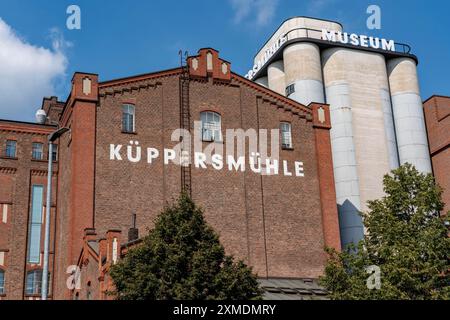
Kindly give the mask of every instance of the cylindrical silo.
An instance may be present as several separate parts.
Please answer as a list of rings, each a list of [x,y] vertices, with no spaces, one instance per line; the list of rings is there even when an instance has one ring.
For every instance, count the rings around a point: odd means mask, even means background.
[[[308,105],[312,102],[325,103],[324,94],[320,49],[316,44],[305,42],[291,44],[285,48],[283,52],[285,79],[286,86],[291,86],[288,97],[305,105]]]
[[[386,139],[388,149],[389,165],[391,170],[397,169],[399,166],[399,160],[395,130],[392,109],[392,105],[390,96],[389,89],[383,88],[381,90],[381,99],[385,129]]]
[[[285,95],[285,75],[283,61],[279,60],[279,61],[274,62],[269,65],[267,70],[268,78],[268,85],[270,89],[280,94]]]
[[[257,79],[253,80],[257,83],[263,86],[268,87],[268,78],[267,76],[265,77],[261,77]]]
[[[414,60],[410,58],[403,57],[389,60],[387,64],[388,68],[389,79],[397,141],[399,156],[401,164],[410,163],[414,165],[419,171],[427,173],[432,172],[425,124],[423,110],[422,100],[420,94],[416,64]]]
[[[356,243],[362,239],[364,235],[364,230],[361,218],[359,214],[361,207],[359,184],[355,151],[355,146],[353,136],[353,122],[350,91],[350,87],[348,83],[343,82],[341,83],[335,83],[326,87],[326,92],[331,115],[332,129],[330,133],[332,146],[334,172],[341,236],[341,242],[344,247],[351,243]]]

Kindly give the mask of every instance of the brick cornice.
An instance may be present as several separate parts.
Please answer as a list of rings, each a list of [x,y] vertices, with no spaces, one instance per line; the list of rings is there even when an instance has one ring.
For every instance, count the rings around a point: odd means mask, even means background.
[[[168,77],[181,74],[183,70],[180,68],[174,68],[176,69],[171,69],[158,72],[140,75],[124,78],[108,81],[103,82],[99,83],[99,91],[106,88],[117,86],[129,85],[133,83],[149,80],[153,80],[159,78]]]
[[[34,134],[43,135],[47,135],[54,131],[56,127],[40,127],[37,125],[30,124],[10,123],[0,123],[0,131],[14,132],[19,133]]]
[[[15,174],[17,170],[17,168],[5,167],[0,167],[0,173],[7,174]]]
[[[31,169],[31,175],[34,176],[46,176],[48,175],[48,171],[46,170],[35,169]],[[57,172],[53,171],[52,173],[52,177],[57,176]]]
[[[163,84],[160,82],[156,82],[154,83],[148,83],[137,85],[139,84],[134,83],[127,87],[119,89],[115,89],[111,88],[111,90],[102,90],[102,93],[99,94],[99,97],[104,98],[109,95],[113,96],[117,94],[121,95],[127,92],[131,93],[134,91],[145,90],[151,88],[156,88]]]

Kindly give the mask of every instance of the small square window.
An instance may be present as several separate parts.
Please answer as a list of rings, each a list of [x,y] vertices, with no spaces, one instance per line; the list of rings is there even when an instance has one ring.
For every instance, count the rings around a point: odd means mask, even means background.
[[[295,93],[295,84],[290,84],[292,85],[287,86],[285,92],[287,97],[288,97],[292,94]]]

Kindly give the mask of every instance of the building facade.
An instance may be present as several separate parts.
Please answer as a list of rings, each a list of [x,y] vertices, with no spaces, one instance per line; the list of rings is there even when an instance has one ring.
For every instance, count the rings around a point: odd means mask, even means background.
[[[424,102],[424,109],[427,128],[431,159],[432,160],[433,172],[437,182],[443,189],[443,201],[446,205],[444,209],[444,215],[450,211],[450,127],[450,97],[434,95]]]
[[[331,114],[331,139],[335,180],[342,241],[343,245],[360,240],[365,232],[358,212],[367,210],[367,201],[383,197],[382,178],[388,172],[407,162],[415,165],[418,170],[428,173],[432,171],[422,104],[418,81],[416,65],[418,60],[410,51],[409,46],[389,40],[348,33],[343,30],[343,26],[337,22],[305,17],[296,17],[284,21],[255,56],[253,69],[246,76],[280,94],[306,105],[313,102],[330,104]]]
[[[47,174],[46,163],[46,137],[58,127],[71,129],[59,139],[54,165],[52,205],[51,278],[50,299],[105,299],[112,284],[107,274],[109,266],[120,258],[153,224],[156,217],[183,189],[189,190],[194,200],[204,209],[206,220],[218,233],[226,251],[250,265],[261,279],[317,279],[323,272],[326,259],[324,247],[341,247],[337,212],[330,138],[331,120],[328,105],[322,103],[300,104],[232,72],[230,63],[220,58],[216,50],[207,48],[188,58],[185,67],[99,83],[97,74],[75,73],[72,80],[72,90],[66,102],[62,103],[53,98],[45,99],[43,107],[50,119],[44,124],[15,123],[0,121],[0,142],[7,156],[0,159],[0,199],[5,217],[1,225],[0,252],[4,299],[35,299],[40,292],[39,275],[42,269],[43,217]],[[228,146],[226,129],[259,130],[281,130],[281,136],[269,141],[270,146],[280,143],[278,161],[270,160],[258,168],[251,159],[255,156],[245,148],[241,157],[228,155],[230,150],[220,151]],[[80,270],[79,286],[72,286],[71,276]],[[181,128],[193,134],[189,141],[178,133]],[[212,159],[205,158],[207,148],[213,148]],[[9,141],[16,141],[16,157]],[[190,150],[187,163],[185,157],[186,147]],[[33,294],[28,294],[28,288],[34,288]],[[192,152],[200,147],[203,152]]]
[[[432,172],[444,190],[445,213],[450,206],[449,153],[450,97],[433,96],[422,105],[416,70],[417,59],[407,46],[388,40],[345,33],[340,23],[297,16],[285,21],[256,55],[254,68],[244,77],[232,72],[230,63],[220,58],[216,49],[206,48],[188,58],[185,65],[178,68],[102,82],[97,74],[75,72],[67,102],[58,101],[56,97],[44,98],[41,108],[48,118],[42,124],[0,120],[0,299],[40,299],[42,281],[48,158],[53,160],[50,231],[49,299],[109,299],[108,291],[113,288],[108,269],[140,241],[166,204],[176,199],[182,190],[188,190],[195,202],[204,209],[206,220],[218,233],[226,251],[254,268],[269,298],[281,297],[288,287],[291,294],[306,292],[312,297],[325,295],[315,281],[323,272],[326,259],[324,247],[337,248],[360,239],[364,233],[359,211],[365,210],[367,201],[383,197],[382,176],[405,162],[413,163],[421,172]],[[55,142],[53,155],[48,155],[48,135],[62,127],[70,129]],[[256,149],[250,150],[253,132],[257,137]]]
[[[47,179],[47,137],[55,128],[54,126],[8,121],[0,121],[0,139],[2,146],[0,161],[0,211],[1,215],[0,228],[0,299],[35,299],[40,297],[40,288],[42,273],[42,255],[44,246],[45,202]],[[56,190],[54,189],[52,196],[52,211],[50,253],[50,283],[54,275],[53,268],[55,241]],[[55,161],[54,166],[53,183],[57,186],[58,165]],[[50,298],[53,294],[50,290]]]

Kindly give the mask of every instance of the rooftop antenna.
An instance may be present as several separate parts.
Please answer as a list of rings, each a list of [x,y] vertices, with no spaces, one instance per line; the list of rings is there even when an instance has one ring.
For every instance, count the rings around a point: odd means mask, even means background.
[[[132,228],[136,228],[136,215],[134,212],[132,215]]]

